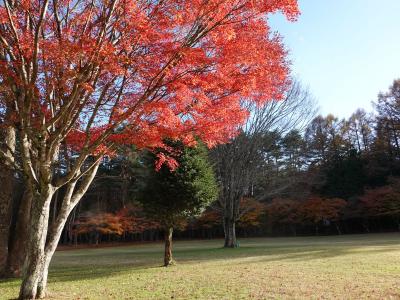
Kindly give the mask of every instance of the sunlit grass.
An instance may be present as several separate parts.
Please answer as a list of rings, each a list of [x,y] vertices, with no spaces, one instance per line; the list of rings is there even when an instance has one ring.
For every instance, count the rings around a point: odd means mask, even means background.
[[[49,287],[51,299],[294,299],[400,299],[400,233],[388,234],[356,235],[329,237],[272,238],[252,239],[240,239],[241,247],[237,249],[222,249],[222,240],[178,242],[174,244],[174,252],[178,265],[166,268],[161,267],[163,250],[162,243],[106,248],[58,251],[51,266]],[[0,281],[0,299],[12,299],[18,295],[19,280]]]

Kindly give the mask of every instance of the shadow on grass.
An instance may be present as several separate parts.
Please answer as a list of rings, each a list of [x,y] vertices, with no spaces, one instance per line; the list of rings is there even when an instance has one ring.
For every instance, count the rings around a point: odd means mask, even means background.
[[[222,240],[210,241],[177,242],[174,252],[175,257],[179,264],[202,262],[208,262],[220,260],[249,258],[251,262],[257,261],[262,262],[285,261],[301,261],[330,258],[355,253],[362,249],[362,254],[387,252],[399,250],[400,240],[400,234],[392,234],[388,235],[375,235],[328,237],[257,239],[242,240],[241,248],[232,249],[220,247]],[[155,268],[162,268],[163,251],[162,244],[157,244],[138,247],[134,246],[113,248],[83,249],[57,252],[50,269],[49,282],[63,282],[87,280],[95,280],[99,278],[110,277],[133,271],[138,273]],[[5,284],[9,287],[19,285],[20,281],[16,279],[0,280],[0,284]],[[248,261],[234,262],[239,265],[248,263]]]

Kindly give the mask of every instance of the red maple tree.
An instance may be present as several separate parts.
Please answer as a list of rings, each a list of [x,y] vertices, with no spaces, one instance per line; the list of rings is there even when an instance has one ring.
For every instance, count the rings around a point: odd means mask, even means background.
[[[20,299],[31,299],[44,296],[46,287],[48,266],[69,213],[82,197],[93,179],[102,157],[113,152],[117,143],[127,143],[149,148],[163,147],[163,138],[181,139],[189,144],[194,142],[194,136],[198,136],[209,145],[223,142],[235,134],[237,126],[248,115],[239,103],[244,99],[261,103],[270,99],[281,99],[287,83],[288,64],[285,59],[286,53],[279,37],[269,29],[266,14],[282,11],[291,21],[298,15],[297,0],[283,0],[263,1],[259,0],[211,1],[195,0],[187,1],[107,0],[93,1],[33,0],[15,1],[5,0],[0,6],[0,37],[1,119],[10,121],[1,125],[15,127],[20,138],[21,170],[27,179],[27,186],[34,198],[29,226],[31,230],[24,276],[20,292]],[[55,191],[61,188],[65,189],[60,211],[52,227],[48,228],[48,209]]]

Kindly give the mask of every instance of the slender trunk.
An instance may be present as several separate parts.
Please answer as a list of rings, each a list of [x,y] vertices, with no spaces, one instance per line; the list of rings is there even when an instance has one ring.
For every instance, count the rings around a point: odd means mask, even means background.
[[[361,152],[361,145],[360,144],[358,131],[356,128],[356,135],[358,150],[358,152]]]
[[[122,207],[125,207],[126,201],[127,203],[128,193],[128,188],[129,184],[127,171],[127,167],[125,164],[125,162],[123,162],[122,169],[122,180],[121,197]]]
[[[43,275],[43,271],[45,267],[46,263],[45,247],[50,210],[50,203],[53,192],[51,187],[47,186],[41,190],[41,194],[35,190],[35,192],[32,203],[30,223],[30,238],[27,247],[27,253],[24,266],[23,276],[23,280],[21,285],[19,299],[36,299],[39,294],[38,291],[38,285]]]
[[[51,222],[54,222],[56,218],[57,214],[58,204],[58,193],[59,195],[58,191],[56,191],[54,197],[52,213],[52,217]]]
[[[363,225],[365,231],[367,232],[365,233],[370,233],[369,224],[368,220],[364,220],[362,224],[362,227]]]
[[[73,230],[73,226],[75,222],[76,216],[79,209],[79,204],[72,210],[71,215],[68,219],[68,224],[66,228],[67,238],[69,242],[69,244],[77,244],[77,235],[75,231]]]
[[[339,224],[335,223],[335,226],[339,235],[343,234],[342,233],[340,229]]]
[[[224,217],[224,228],[225,240],[224,247],[227,248],[233,248],[237,247],[236,232],[235,226],[235,222],[233,219]]]
[[[21,276],[21,272],[25,258],[26,252],[27,243],[29,235],[29,230],[30,212],[32,201],[32,195],[31,190],[26,188],[22,197],[18,210],[17,220],[14,234],[10,241],[9,253],[8,257],[7,266],[7,272],[10,276],[17,277]]]
[[[45,297],[47,284],[48,275],[48,271],[50,263],[56,249],[62,233],[62,231],[68,219],[68,217],[73,207],[69,206],[63,206],[60,211],[57,217],[50,228],[48,238],[46,243],[45,252],[45,260],[43,266],[42,274],[38,282],[37,295],[38,298],[42,298]]]
[[[291,225],[292,231],[294,236],[297,236],[297,232],[296,225]]]
[[[14,175],[13,164],[14,158],[15,144],[16,135],[14,127],[8,127],[3,130],[4,146],[2,150],[7,155],[7,159],[1,161],[0,184],[1,182],[0,203],[0,275],[2,275],[6,268],[7,257],[9,250],[8,251],[9,234],[11,222],[13,193],[14,181]]]
[[[400,216],[396,216],[395,215],[394,220],[397,226],[398,231],[400,231]]]
[[[168,227],[165,231],[165,243],[164,262],[164,266],[168,266],[174,263],[172,253],[172,243],[173,229],[172,227]]]
[[[391,117],[392,131],[393,129],[393,135],[396,147],[397,152],[399,155],[400,150],[399,141],[396,131],[396,127],[397,123],[396,125]]]

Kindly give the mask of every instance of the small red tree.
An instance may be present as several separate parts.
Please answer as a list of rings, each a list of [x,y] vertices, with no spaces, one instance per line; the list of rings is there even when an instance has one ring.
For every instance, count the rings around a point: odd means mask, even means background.
[[[82,214],[74,224],[74,233],[78,235],[81,234],[87,234],[93,238],[97,245],[100,241],[101,235],[116,236],[120,236],[131,233],[141,233],[146,230],[157,229],[161,227],[159,223],[153,220],[146,218],[140,206],[130,205],[121,209],[115,213],[106,212],[92,213],[88,212]]]
[[[112,153],[117,143],[132,143],[140,147],[165,147],[162,141],[167,137],[193,143],[195,134],[210,146],[225,141],[235,133],[237,126],[247,115],[240,104],[243,99],[258,102],[281,98],[287,83],[288,65],[285,59],[286,54],[279,37],[271,32],[267,23],[267,14],[281,10],[291,21],[298,15],[297,0],[263,0],[161,1],[104,0],[96,1],[78,0],[74,1],[40,0],[16,1],[4,0],[0,6],[0,80],[1,84],[0,109],[2,125],[16,128],[20,141],[21,164],[17,164],[27,179],[27,188],[33,196],[30,218],[26,265],[20,292],[20,299],[32,299],[45,296],[48,267],[68,216],[88,188],[94,177],[103,155]],[[52,226],[48,229],[49,209],[54,193],[62,187],[65,191],[58,216]],[[1,151],[3,158],[10,157]]]
[[[117,215],[110,213],[99,213],[95,214],[87,213],[87,214],[80,216],[74,224],[74,233],[78,235],[81,234],[88,234],[93,236],[96,246],[99,242],[99,240],[101,235],[121,235],[124,233],[124,229],[123,224],[121,218]]]
[[[317,196],[313,196],[299,205],[298,212],[299,216],[303,221],[308,222],[314,225],[316,233],[318,236],[319,226],[322,222],[335,222],[336,228],[341,235],[341,232],[337,222],[340,218],[342,212],[347,203],[345,200],[337,198],[329,199],[325,199]]]
[[[147,230],[160,229],[161,225],[157,221],[147,218],[144,213],[142,207],[135,205],[131,204],[123,208],[116,212],[116,214],[119,218],[119,222],[121,223],[124,233],[124,234],[131,233],[142,233]]]
[[[393,218],[397,225],[400,232],[400,180],[396,180],[392,179],[390,184],[385,186],[380,187],[373,189],[366,190],[363,196],[360,197],[360,201],[362,206],[362,213],[369,217],[377,217],[388,216]]]
[[[299,217],[298,212],[299,202],[293,200],[287,199],[282,199],[276,198],[271,201],[266,207],[267,217],[269,222],[273,224],[283,225],[286,226],[290,226],[292,231],[295,236],[297,234],[296,229],[296,225],[299,221]]]

